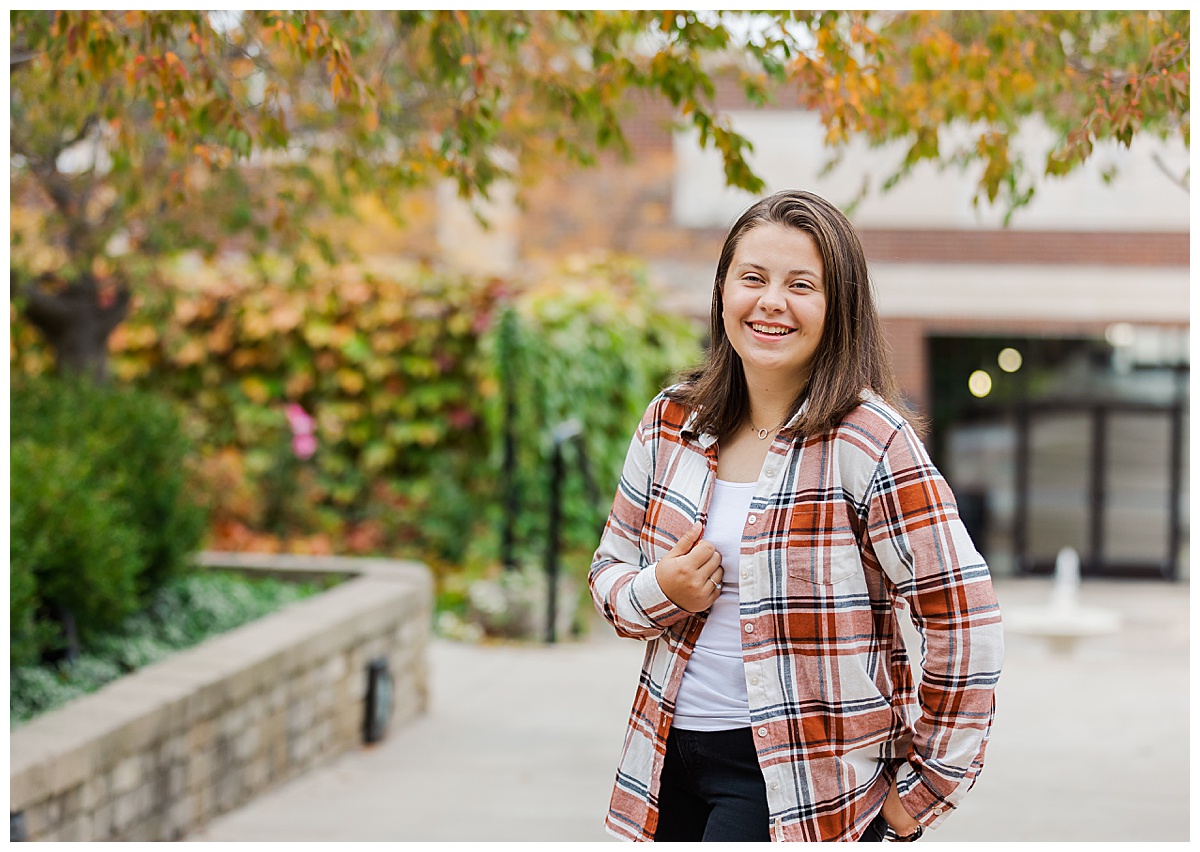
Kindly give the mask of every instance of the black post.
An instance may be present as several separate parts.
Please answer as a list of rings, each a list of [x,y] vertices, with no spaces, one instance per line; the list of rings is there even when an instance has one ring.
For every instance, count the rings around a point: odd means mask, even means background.
[[[1090,573],[1096,574],[1102,572],[1105,566],[1104,541],[1104,519],[1106,498],[1107,414],[1104,404],[1099,404],[1094,407],[1092,415],[1091,492],[1089,525],[1090,551]]]
[[[1177,368],[1177,391],[1170,413],[1170,427],[1168,509],[1168,552],[1165,564],[1166,570],[1166,580],[1175,581],[1179,579],[1179,552],[1182,536],[1181,509],[1180,505],[1182,492],[1184,431],[1183,426],[1184,413],[1183,380],[1184,370]]]
[[[1022,399],[1018,404],[1016,412],[1016,446],[1014,464],[1015,472],[1015,500],[1013,530],[1014,567],[1018,574],[1028,572],[1032,564],[1028,550],[1030,453],[1031,429],[1031,415],[1030,408],[1026,400]]]
[[[578,420],[572,419],[558,425],[552,432],[552,449],[549,488],[549,513],[545,559],[545,568],[547,579],[547,612],[546,641],[553,644],[556,640],[557,594],[559,567],[558,555],[562,509],[561,505],[562,483],[564,470],[563,457],[563,444],[580,436],[583,428]]]
[[[547,609],[546,642],[552,643],[556,642],[557,591],[559,567],[558,560],[559,532],[561,513],[560,499],[561,491],[561,480],[563,469],[561,444],[556,442],[553,448],[550,468],[549,521],[547,534],[548,540],[545,562],[548,592]]]
[[[516,569],[514,528],[519,504],[519,488],[516,471],[515,428],[516,413],[513,362],[515,354],[516,320],[515,314],[511,308],[506,308],[501,318],[498,352],[503,406],[502,428],[503,440],[502,480],[503,506],[503,516],[500,547],[502,565],[506,571]]]

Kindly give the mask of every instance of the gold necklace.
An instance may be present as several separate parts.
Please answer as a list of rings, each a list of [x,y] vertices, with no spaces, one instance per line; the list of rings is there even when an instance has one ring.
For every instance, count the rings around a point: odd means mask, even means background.
[[[764,428],[760,429],[750,420],[749,422],[758,439],[761,440],[765,440],[769,434],[772,434],[779,431],[779,430],[784,424],[782,422],[772,429],[770,430]]]

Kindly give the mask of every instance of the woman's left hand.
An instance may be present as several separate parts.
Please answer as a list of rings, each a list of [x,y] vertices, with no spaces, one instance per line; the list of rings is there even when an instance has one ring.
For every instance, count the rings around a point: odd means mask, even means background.
[[[896,784],[894,781],[890,788],[881,812],[884,818],[892,829],[898,836],[903,837],[910,835],[921,826],[905,809],[900,800]]]

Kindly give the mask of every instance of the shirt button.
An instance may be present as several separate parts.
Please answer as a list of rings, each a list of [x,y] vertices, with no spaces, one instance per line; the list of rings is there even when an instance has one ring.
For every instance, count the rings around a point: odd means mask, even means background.
[[[935,807],[932,812],[936,815],[941,815],[943,812],[943,808],[939,807]]]
[[[743,570],[740,575],[742,579],[747,579],[749,576],[749,571],[745,570]]]
[[[767,737],[767,727],[760,727],[758,730],[758,735],[761,737]]]
[[[772,781],[770,785],[771,789],[775,790],[779,788],[779,783],[776,781]]]
[[[752,676],[750,680],[751,685],[758,685],[759,683],[759,677],[757,676]]]
[[[752,514],[748,516],[748,522],[752,525],[756,523],[756,515]]]
[[[765,473],[767,477],[773,477],[775,473],[775,470],[772,466],[766,469]]]
[[[751,633],[754,631],[754,627],[752,623],[747,623],[744,628],[746,633]]]

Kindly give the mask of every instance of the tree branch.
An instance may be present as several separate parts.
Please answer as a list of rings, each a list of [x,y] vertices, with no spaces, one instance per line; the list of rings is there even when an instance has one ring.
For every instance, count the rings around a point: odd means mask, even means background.
[[[44,51],[34,51],[15,49],[10,53],[10,72],[42,55]]]
[[[1190,194],[1190,169],[1185,169],[1182,175],[1178,175],[1171,171],[1156,151],[1151,157],[1152,161],[1159,169],[1171,182]]]

